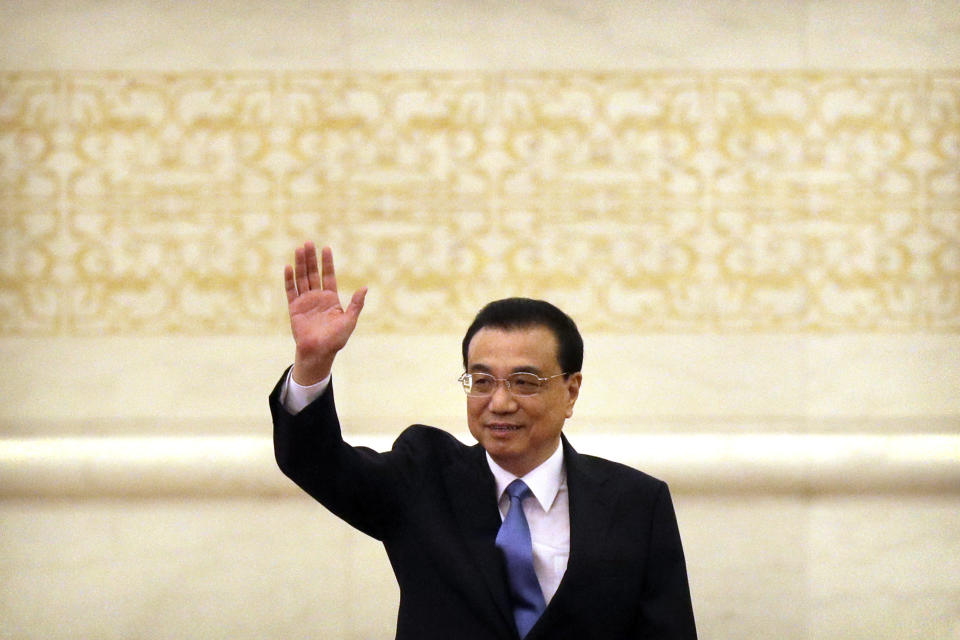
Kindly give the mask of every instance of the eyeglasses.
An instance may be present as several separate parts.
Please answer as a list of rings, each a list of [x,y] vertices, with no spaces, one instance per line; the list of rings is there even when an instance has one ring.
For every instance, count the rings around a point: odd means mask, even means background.
[[[526,397],[537,395],[552,378],[569,375],[564,373],[542,378],[532,373],[524,372],[513,373],[506,378],[497,378],[487,373],[468,373],[464,372],[458,379],[467,395],[471,397],[484,397],[491,396],[496,390],[499,382],[503,382],[510,393],[515,396]]]

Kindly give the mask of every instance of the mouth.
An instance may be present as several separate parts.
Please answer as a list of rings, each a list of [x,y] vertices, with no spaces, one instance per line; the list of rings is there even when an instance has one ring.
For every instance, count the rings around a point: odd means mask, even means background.
[[[487,425],[487,429],[495,433],[500,434],[504,434],[517,431],[523,428],[519,425],[504,423],[493,423]]]

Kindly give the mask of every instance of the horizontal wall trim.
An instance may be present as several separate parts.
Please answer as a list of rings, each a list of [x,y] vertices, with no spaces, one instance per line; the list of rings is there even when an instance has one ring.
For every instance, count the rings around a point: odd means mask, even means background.
[[[873,434],[690,434],[670,435],[648,434],[577,435],[576,446],[581,452],[604,456],[644,470],[667,481],[675,493],[775,493],[798,494],[861,493],[960,493],[960,434],[877,435]],[[185,437],[111,437],[9,438],[0,440],[0,498],[57,497],[72,498],[196,496],[281,496],[297,494],[298,489],[280,473],[274,462],[271,439],[257,436],[193,436]],[[393,435],[355,437],[354,442],[380,450],[389,448]]]

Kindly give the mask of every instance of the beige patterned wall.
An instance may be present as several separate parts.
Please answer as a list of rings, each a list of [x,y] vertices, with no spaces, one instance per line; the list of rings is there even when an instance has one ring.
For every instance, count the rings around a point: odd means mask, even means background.
[[[280,274],[295,245],[309,238],[334,246],[343,289],[370,286],[362,321],[336,368],[338,409],[351,442],[385,449],[404,425],[421,420],[465,438],[458,348],[461,333],[480,303],[514,293],[551,298],[575,315],[587,343],[583,391],[566,431],[578,450],[619,460],[667,480],[675,497],[700,637],[793,640],[954,640],[960,638],[960,40],[957,0],[635,0],[381,0],[148,2],[144,0],[38,0],[0,5],[0,639],[319,638],[354,640],[393,637],[398,592],[380,545],[336,520],[281,476],[273,461],[266,393],[292,357]]]
[[[960,331],[960,74],[954,71],[878,72],[393,72],[62,72],[0,73],[0,336],[252,334],[283,332],[284,318],[278,272],[294,245],[308,237],[335,246],[345,290],[366,283],[374,293],[365,321],[373,332],[458,332],[483,301],[516,293],[549,298],[568,308],[588,332]]]

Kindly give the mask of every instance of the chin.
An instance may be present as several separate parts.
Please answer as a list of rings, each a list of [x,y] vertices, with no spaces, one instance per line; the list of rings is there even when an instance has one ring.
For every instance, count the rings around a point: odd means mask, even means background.
[[[480,442],[485,450],[496,460],[509,461],[519,457],[522,454],[516,450],[516,446],[512,443],[503,441],[496,438],[487,438]]]

